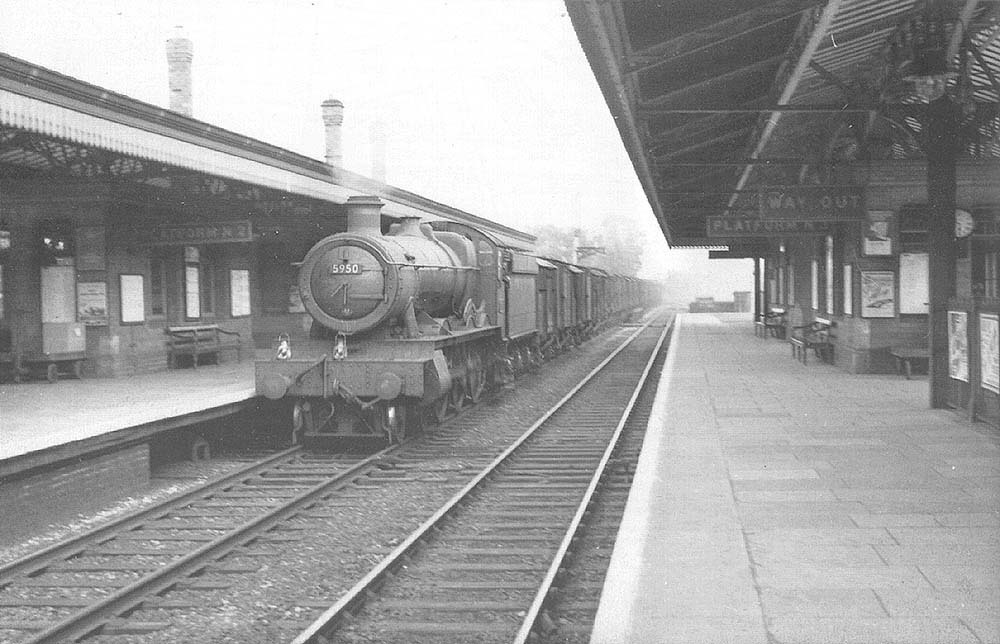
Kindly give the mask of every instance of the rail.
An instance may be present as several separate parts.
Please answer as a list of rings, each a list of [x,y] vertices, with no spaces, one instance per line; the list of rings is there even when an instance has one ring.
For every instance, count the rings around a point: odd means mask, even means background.
[[[498,456],[447,501],[360,580],[293,640],[293,644],[323,643],[351,615],[360,611],[369,599],[384,582],[407,563],[422,545],[432,540],[432,534],[441,529],[444,522],[458,514],[459,509],[467,506],[474,492],[481,492],[498,472],[502,465],[512,465],[515,455],[522,456],[530,439],[536,438],[558,412],[564,410],[569,402],[578,398],[581,391],[639,336],[648,330],[648,323],[635,331],[567,394],[515,440],[513,444]],[[532,601],[525,601],[523,614],[535,620],[560,563],[568,550],[568,544],[580,522],[599,479],[599,473],[588,477],[588,484],[582,501],[576,505],[570,528],[561,541],[555,557],[545,568],[544,581]],[[609,461],[611,439],[605,435],[591,437],[604,442],[599,467],[604,469]],[[625,412],[617,422],[618,429],[612,433],[616,441],[620,435],[620,429],[635,399],[639,386],[632,390]],[[652,358],[645,365],[642,375],[643,383],[649,372]],[[665,327],[656,345],[658,351],[669,328]],[[580,452],[588,451],[593,445],[573,447]]]
[[[229,552],[248,543],[258,535],[285,520],[332,489],[350,480],[361,470],[400,448],[396,445],[352,462],[330,462],[329,471],[302,474],[301,492],[295,493],[289,485],[283,489],[295,495],[278,501],[271,507],[252,509],[253,517],[235,526],[214,525],[204,529],[211,534],[191,539],[205,542],[202,546],[169,562],[139,564],[129,569],[141,575],[135,581],[85,605],[75,612],[35,631],[24,644],[53,644],[82,638],[125,615],[150,596],[163,592],[185,577],[211,566]],[[66,568],[70,559],[77,561],[96,546],[102,547],[118,535],[132,534],[139,528],[157,529],[153,522],[164,519],[172,510],[189,507],[196,502],[238,484],[262,477],[272,469],[291,464],[301,451],[302,447],[294,447],[252,464],[246,468],[214,480],[208,484],[103,527],[14,562],[0,569],[0,586],[16,587],[20,579],[34,578],[51,568],[57,573],[63,570],[120,570],[125,568],[99,563],[90,568]],[[222,535],[216,534],[218,530],[226,530]],[[165,552],[164,557],[177,553]]]

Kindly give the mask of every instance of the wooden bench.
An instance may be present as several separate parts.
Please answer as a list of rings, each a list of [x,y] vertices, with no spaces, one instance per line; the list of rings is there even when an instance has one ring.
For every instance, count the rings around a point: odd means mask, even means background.
[[[786,335],[786,326],[785,309],[775,307],[759,317],[755,324],[755,335],[765,338],[772,337],[780,339],[784,339]]]
[[[238,332],[225,330],[214,324],[208,325],[174,326],[165,328],[168,342],[168,368],[176,368],[178,356],[192,356],[193,367],[197,368],[200,356],[214,355],[218,365],[219,355],[223,350],[235,349],[237,353],[237,361],[241,359],[241,338]]]
[[[792,334],[789,340],[793,358],[799,359],[803,364],[807,363],[808,350],[812,349],[818,358],[829,363],[833,363],[834,337],[832,330],[834,323],[822,318],[817,318],[812,322],[806,325],[792,326]]]
[[[915,362],[929,363],[929,349],[926,347],[892,347],[890,350],[891,355],[896,359],[897,373],[904,374],[907,380],[911,379],[912,375],[912,363]]]

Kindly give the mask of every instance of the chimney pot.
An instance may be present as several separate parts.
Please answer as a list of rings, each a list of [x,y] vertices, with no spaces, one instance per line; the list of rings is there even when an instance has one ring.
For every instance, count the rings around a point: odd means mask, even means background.
[[[188,116],[192,116],[192,77],[191,72],[193,56],[193,42],[185,37],[181,27],[177,27],[174,36],[166,41],[166,49],[168,65],[169,103],[171,110]]]
[[[325,126],[326,142],[326,164],[334,166],[343,166],[341,135],[341,127],[344,116],[344,104],[339,100],[331,98],[321,102],[322,118]]]

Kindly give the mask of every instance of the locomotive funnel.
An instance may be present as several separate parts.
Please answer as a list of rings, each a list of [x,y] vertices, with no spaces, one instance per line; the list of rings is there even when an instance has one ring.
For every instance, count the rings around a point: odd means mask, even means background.
[[[381,236],[381,209],[384,204],[377,196],[350,196],[346,204],[348,224],[347,232],[356,234],[365,235]]]

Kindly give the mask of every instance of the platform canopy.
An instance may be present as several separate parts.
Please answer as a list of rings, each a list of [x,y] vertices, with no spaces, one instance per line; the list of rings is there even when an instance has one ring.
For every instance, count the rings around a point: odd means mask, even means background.
[[[457,221],[485,229],[513,247],[532,249],[534,236],[427,198],[169,110],[133,99],[0,53],[0,178],[16,179],[49,178],[125,183],[170,189],[174,185],[181,193],[238,199],[276,207],[300,210],[314,204],[344,204],[351,195],[375,195],[385,200],[384,214],[394,217],[413,216]]]
[[[770,188],[836,185],[838,167],[867,160],[919,159],[923,156],[928,99],[913,79],[924,74],[922,57],[936,39],[946,48],[947,74],[943,75],[947,90],[964,106],[960,132],[965,157],[1000,157],[1000,0],[585,0],[565,0],[569,15],[654,213],[668,242],[675,247],[716,247],[725,237],[708,233],[712,224],[752,206],[759,193]],[[734,238],[728,244],[740,257],[742,242]]]

